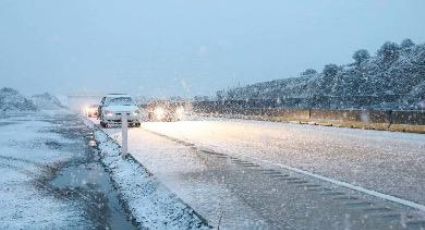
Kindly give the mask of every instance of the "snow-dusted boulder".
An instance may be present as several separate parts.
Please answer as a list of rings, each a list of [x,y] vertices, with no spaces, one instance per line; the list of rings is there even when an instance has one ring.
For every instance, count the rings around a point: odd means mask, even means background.
[[[61,109],[65,107],[61,104],[61,103],[58,98],[48,93],[44,93],[44,94],[33,95],[31,98],[31,99],[36,106],[40,109],[45,110],[52,110]]]
[[[0,112],[4,112],[25,111],[33,111],[37,110],[37,108],[31,100],[29,100],[22,95],[16,90],[11,88],[3,88],[1,89],[0,90]]]

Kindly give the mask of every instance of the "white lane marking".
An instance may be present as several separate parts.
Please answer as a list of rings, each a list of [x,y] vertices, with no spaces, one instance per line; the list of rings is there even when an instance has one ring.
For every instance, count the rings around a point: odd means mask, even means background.
[[[272,165],[278,166],[285,169],[302,174],[321,180],[326,181],[333,184],[351,189],[360,192],[386,200],[406,206],[425,212],[425,206],[414,202],[393,196],[385,194],[358,186],[354,185],[348,183],[323,176],[303,170],[295,168],[279,163],[275,163],[267,160],[259,159],[254,157],[240,156],[240,157],[262,162]]]

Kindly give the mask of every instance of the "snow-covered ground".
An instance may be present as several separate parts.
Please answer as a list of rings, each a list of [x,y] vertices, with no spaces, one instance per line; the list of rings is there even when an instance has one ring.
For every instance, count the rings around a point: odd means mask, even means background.
[[[0,229],[61,229],[65,228],[82,229],[88,224],[84,216],[84,211],[73,200],[60,198],[53,188],[46,184],[58,164],[69,160],[75,153],[61,147],[77,144],[74,140],[66,138],[55,131],[58,127],[50,117],[39,113],[34,113],[27,116],[12,117],[0,119]]]
[[[196,155],[190,146],[186,146],[176,143],[140,129],[130,129],[129,152],[174,193],[192,207],[194,208],[214,226],[219,226],[224,229],[242,229],[255,228],[263,229],[267,227],[266,220],[254,210],[247,205],[243,199],[233,195],[229,189],[221,185],[217,179],[213,177],[205,177],[204,172],[210,172],[219,168],[209,166],[205,161],[205,159]],[[119,129],[104,129],[110,136],[120,142],[121,140]],[[140,173],[133,173],[129,178],[143,179],[144,175]],[[132,134],[137,131],[137,135]]]
[[[175,193],[214,225],[232,229],[249,228],[279,228],[283,226],[308,229],[313,226],[320,228],[340,229],[346,227],[375,229],[400,228],[421,224],[425,212],[355,190],[287,169],[291,167],[352,185],[370,191],[375,191],[401,198],[419,205],[424,205],[424,161],[425,137],[420,135],[297,125],[267,122],[232,120],[213,121],[189,121],[168,123],[156,122],[143,123],[141,129],[129,129],[129,149],[130,153]],[[120,142],[120,129],[105,129],[106,133]]]
[[[0,176],[0,229],[137,229],[209,229],[207,222],[171,192],[137,163],[120,158],[118,146],[101,131],[96,131],[96,137],[100,142],[100,152],[95,148],[91,129],[76,115],[65,109],[55,97],[45,94],[32,97],[35,105],[15,90],[6,88],[0,90]],[[141,224],[136,224],[134,220]]]
[[[102,131],[96,131],[95,134],[96,139],[99,144],[99,149],[102,161],[111,173],[111,175],[122,196],[136,221],[140,224],[142,229],[209,229],[208,223],[200,216],[194,212],[192,208],[188,206],[177,197],[166,187],[162,184],[144,168],[138,163],[131,160],[123,160],[119,146]],[[93,123],[86,121],[87,125],[93,127]]]

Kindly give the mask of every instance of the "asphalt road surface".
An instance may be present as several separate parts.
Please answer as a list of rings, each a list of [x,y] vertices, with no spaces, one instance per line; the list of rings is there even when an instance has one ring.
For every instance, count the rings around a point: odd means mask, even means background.
[[[159,122],[144,123],[141,128],[129,129],[129,152],[175,193],[216,226],[231,229],[239,228],[264,229],[416,229],[425,228],[425,135],[383,132],[266,122],[232,120],[210,121],[188,121],[167,123]],[[120,142],[120,130],[111,128],[104,130]]]

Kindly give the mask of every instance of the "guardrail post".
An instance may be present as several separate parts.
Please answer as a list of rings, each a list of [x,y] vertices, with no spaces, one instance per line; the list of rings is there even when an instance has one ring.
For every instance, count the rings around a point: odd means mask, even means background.
[[[127,112],[122,112],[121,120],[122,126],[122,139],[121,150],[122,158],[125,159],[128,153],[128,125]]]
[[[391,129],[390,128],[393,122],[393,113],[392,115],[393,111],[392,110],[388,110],[387,113],[389,123],[387,129]]]

